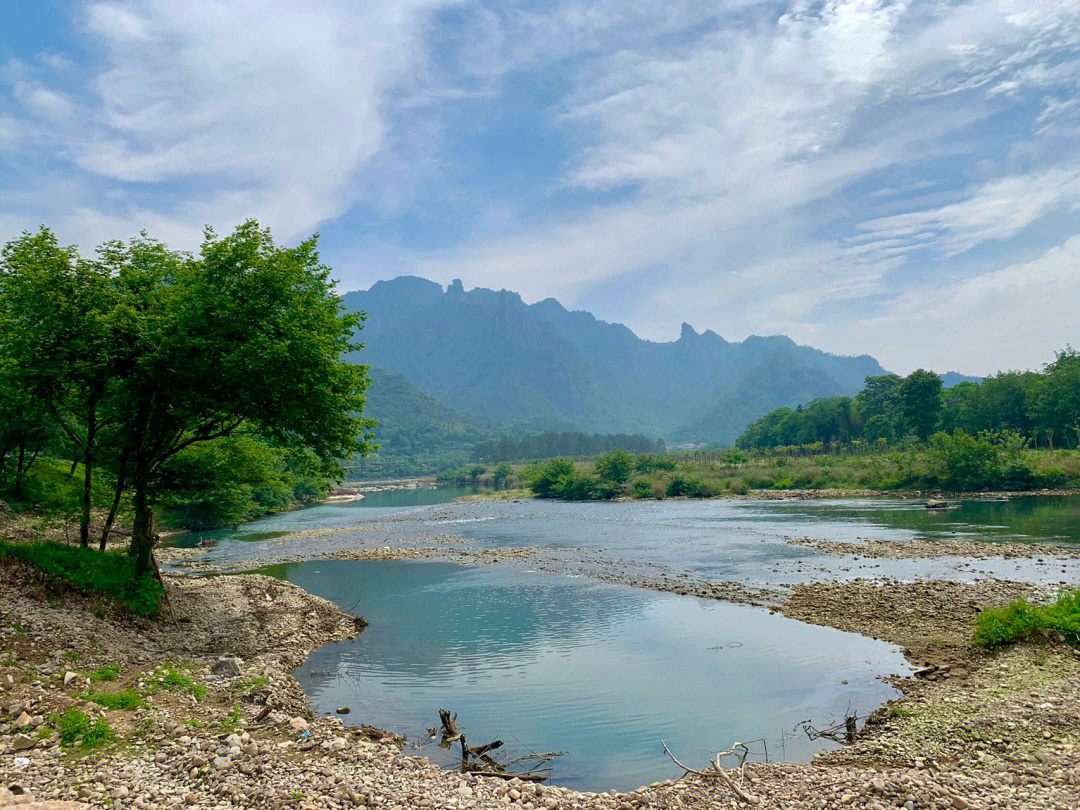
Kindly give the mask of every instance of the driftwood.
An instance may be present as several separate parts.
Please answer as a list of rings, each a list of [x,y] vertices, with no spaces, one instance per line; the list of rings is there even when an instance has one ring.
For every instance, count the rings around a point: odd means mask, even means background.
[[[754,794],[748,793],[735,783],[720,762],[723,757],[736,755],[741,749],[746,749],[740,743],[736,743],[726,751],[718,752],[706,770],[693,769],[678,760],[662,740],[660,741],[667,756],[677,765],[684,770],[684,777],[691,774],[707,778],[716,778],[732,791],[741,801],[748,804],[755,805],[760,802],[760,798]]]
[[[457,726],[457,714],[439,708],[440,727],[428,729],[429,736],[439,739],[439,748],[449,749],[455,742],[459,744],[461,752],[461,770],[475,775],[509,779],[517,778],[529,782],[542,782],[548,780],[549,775],[539,772],[539,766],[562,754],[554,752],[539,754],[532,754],[501,762],[495,760],[490,754],[505,745],[502,740],[497,739],[480,746],[469,746],[465,735]],[[524,771],[509,770],[509,766],[529,761],[534,767]]]
[[[826,727],[819,729],[814,727],[810,719],[798,724],[811,740],[826,739],[839,743],[845,743],[849,744],[853,742],[857,732],[857,713],[846,714],[842,720],[837,721]]]

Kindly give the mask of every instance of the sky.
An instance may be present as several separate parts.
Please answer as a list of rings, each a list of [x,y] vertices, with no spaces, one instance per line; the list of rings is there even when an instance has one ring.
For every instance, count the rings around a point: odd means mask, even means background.
[[[1080,0],[711,0],[550,0],[303,0],[0,0],[0,242],[44,224],[86,252],[105,239],[131,237],[143,229],[177,248],[196,250],[205,224],[223,232],[253,216],[288,244],[319,231],[322,254],[346,291],[404,274],[520,292],[530,302],[552,297],[656,340],[675,340],[684,321],[736,341],[752,334],[779,334],[842,355],[868,353],[901,374],[919,366],[975,374],[1041,366],[1068,344],[1080,345]]]

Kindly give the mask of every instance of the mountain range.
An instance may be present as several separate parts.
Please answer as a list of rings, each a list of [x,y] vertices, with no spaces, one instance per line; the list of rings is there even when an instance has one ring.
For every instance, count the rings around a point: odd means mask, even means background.
[[[354,359],[400,376],[393,387],[404,395],[404,380],[463,417],[494,429],[526,425],[534,429],[635,433],[687,443],[732,442],[749,422],[777,407],[797,405],[818,397],[856,394],[866,377],[887,372],[869,355],[839,356],[798,344],[784,336],[750,337],[738,342],[727,341],[713,331],[697,332],[684,322],[678,339],[669,343],[643,340],[622,324],[604,322],[585,311],[569,311],[553,298],[527,305],[516,292],[478,288],[466,290],[459,280],[446,287],[420,277],[404,276],[343,295],[345,308],[368,313],[362,337],[367,347]],[[380,410],[393,408],[392,397],[380,397]]]

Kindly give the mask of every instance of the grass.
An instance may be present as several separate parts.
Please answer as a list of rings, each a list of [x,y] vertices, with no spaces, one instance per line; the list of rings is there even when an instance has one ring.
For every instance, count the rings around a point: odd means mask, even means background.
[[[143,701],[140,695],[132,689],[114,693],[101,693],[84,695],[86,699],[97,704],[109,709],[132,710],[142,705]]]
[[[1007,606],[983,611],[978,617],[973,642],[975,646],[987,649],[995,649],[1005,645],[1029,639],[1040,631],[1049,630],[1060,632],[1072,645],[1080,645],[1080,590],[1062,592],[1055,602],[1042,606],[1032,604],[1023,599],[1017,600]]]
[[[163,586],[148,573],[137,579],[134,575],[135,559],[123,552],[104,552],[51,541],[28,544],[17,544],[0,541],[0,556],[11,556],[27,561],[49,574],[65,580],[83,592],[98,593],[111,597],[137,614],[147,616],[156,614],[163,591]]]
[[[90,717],[77,709],[72,708],[67,710],[63,715],[54,715],[50,718],[50,722],[56,729],[60,738],[61,745],[68,748],[76,746],[85,751],[92,750],[103,746],[115,739],[115,734],[105,718],[98,718],[92,722]]]
[[[205,697],[206,689],[204,685],[196,682],[186,671],[187,667],[182,665],[166,664],[156,669],[147,679],[147,691],[151,693],[164,690],[171,691],[177,691],[192,695],[200,701]]]
[[[262,676],[258,676],[239,683],[237,687],[242,694],[249,694],[264,685],[268,684],[268,679]]]
[[[228,715],[221,719],[220,724],[223,730],[230,732],[236,730],[242,724],[243,718],[243,714],[240,708],[234,705]]]
[[[86,676],[93,682],[110,682],[118,679],[120,672],[120,667],[116,666],[104,666]]]

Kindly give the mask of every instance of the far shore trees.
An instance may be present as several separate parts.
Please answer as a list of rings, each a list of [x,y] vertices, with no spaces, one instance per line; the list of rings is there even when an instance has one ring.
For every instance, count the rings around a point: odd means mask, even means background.
[[[269,232],[250,220],[223,238],[208,229],[197,256],[175,251],[147,236],[104,244],[92,260],[79,258],[73,248],[61,248],[47,228],[7,244],[0,269],[0,316],[5,330],[0,345],[0,377],[23,374],[32,403],[42,403],[80,454],[86,479],[81,539],[87,545],[93,468],[102,429],[107,428],[108,465],[117,483],[113,514],[125,485],[133,491],[134,518],[131,548],[137,577],[149,570],[154,537],[153,501],[168,486],[175,466],[167,463],[191,446],[223,439],[243,429],[282,449],[308,456],[328,477],[340,472],[340,460],[370,450],[372,420],[362,417],[368,367],[343,362],[344,353],[363,347],[353,341],[364,317],[343,312],[327,267],[320,262],[314,237],[290,249],[276,246]],[[19,406],[9,394],[0,408]],[[0,438],[14,431],[6,419]],[[0,397],[14,388],[0,383]]]

